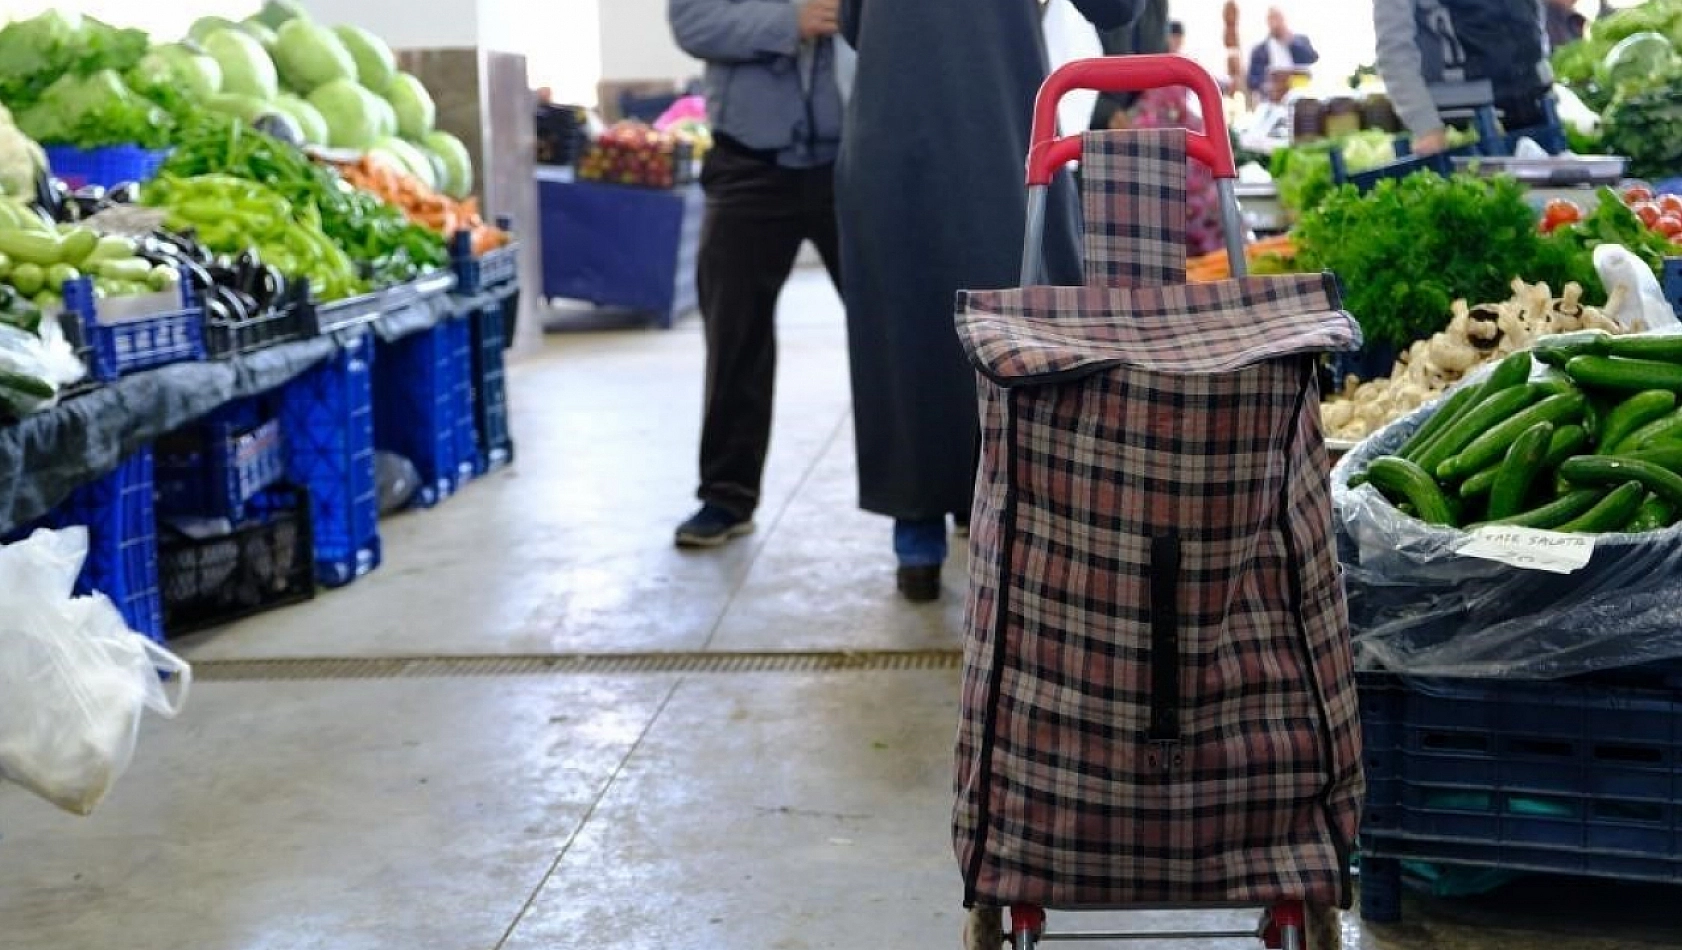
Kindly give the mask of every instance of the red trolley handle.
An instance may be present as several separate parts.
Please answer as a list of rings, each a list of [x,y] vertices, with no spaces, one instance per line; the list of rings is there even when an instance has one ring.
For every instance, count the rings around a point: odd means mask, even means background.
[[[1057,137],[1057,107],[1064,96],[1077,89],[1106,93],[1139,92],[1180,85],[1192,89],[1200,101],[1206,132],[1187,132],[1187,155],[1209,168],[1216,179],[1236,179],[1237,172],[1219,90],[1212,76],[1194,61],[1180,55],[1162,54],[1084,59],[1064,65],[1049,76],[1037,95],[1027,167],[1028,186],[1049,186],[1058,170],[1081,157],[1081,136]]]

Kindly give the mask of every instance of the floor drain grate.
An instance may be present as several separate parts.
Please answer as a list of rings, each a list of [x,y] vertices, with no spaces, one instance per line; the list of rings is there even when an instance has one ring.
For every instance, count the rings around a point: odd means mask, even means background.
[[[773,673],[940,670],[957,669],[961,663],[961,653],[954,650],[915,651],[797,652],[680,652],[527,655],[523,656],[422,656],[330,658],[286,658],[251,660],[205,660],[192,662],[195,680],[211,682],[414,678],[497,677],[572,675],[731,673]]]

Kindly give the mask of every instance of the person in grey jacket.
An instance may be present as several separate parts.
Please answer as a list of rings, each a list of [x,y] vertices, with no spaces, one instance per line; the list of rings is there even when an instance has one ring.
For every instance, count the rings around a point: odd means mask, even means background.
[[[697,266],[697,285],[706,337],[706,375],[700,455],[700,510],[676,530],[679,547],[716,547],[751,531],[770,437],[775,369],[775,306],[804,241],[812,241],[839,290],[839,259],[832,170],[841,144],[844,88],[852,52],[839,41],[838,0],[668,0],[668,18],[678,46],[706,63],[706,95],[715,144],[700,175],[707,199]]]
[[[1542,123],[1545,114],[1542,103],[1552,84],[1545,27],[1544,0],[1387,0],[1373,4],[1378,68],[1397,114],[1412,135],[1412,150],[1417,154],[1435,154],[1447,147],[1447,130],[1429,86],[1442,82],[1489,80],[1494,88],[1494,104],[1507,129],[1528,128]]]

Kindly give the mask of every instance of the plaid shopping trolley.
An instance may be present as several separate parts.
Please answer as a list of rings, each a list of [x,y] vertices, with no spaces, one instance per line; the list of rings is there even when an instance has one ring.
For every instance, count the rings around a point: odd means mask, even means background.
[[[1327,461],[1318,419],[1318,356],[1357,347],[1360,335],[1329,275],[1245,277],[1231,153],[1213,80],[1180,56],[1085,60],[1049,78],[1037,101],[1022,289],[960,294],[957,330],[977,370],[984,446],[971,525],[971,583],[966,615],[954,834],[977,946],[1026,948],[1045,938],[1043,909],[1272,907],[1258,934],[1272,947],[1304,948],[1304,917],[1350,903],[1350,856],[1363,788],[1356,693],[1341,581],[1333,549]],[[1053,139],[1054,104],[1068,88],[1131,91],[1181,85],[1200,95],[1208,134],[1156,130]],[[1087,287],[1038,287],[1046,188],[1057,170],[1078,159],[1082,167]],[[1234,281],[1186,286],[1185,191],[1188,153],[1216,173]],[[1012,908],[1010,932],[991,922]]]

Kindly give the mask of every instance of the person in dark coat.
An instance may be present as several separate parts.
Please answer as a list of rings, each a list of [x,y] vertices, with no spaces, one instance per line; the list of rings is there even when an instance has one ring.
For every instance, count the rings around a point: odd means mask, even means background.
[[[1273,6],[1267,11],[1268,38],[1252,49],[1247,77],[1249,91],[1260,94],[1267,90],[1267,80],[1271,74],[1311,65],[1318,62],[1320,57],[1307,36],[1292,31],[1282,10]]]
[[[938,599],[949,514],[967,522],[975,478],[978,429],[974,372],[962,352],[953,325],[957,290],[1010,288],[1018,282],[1025,212],[1024,172],[1035,96],[1048,71],[1036,0],[842,0],[842,32],[859,56],[837,171],[837,205],[841,232],[843,295],[847,309],[861,508],[893,518],[900,591],[913,602]],[[1074,196],[1065,179],[1048,200],[1047,268],[1055,283],[1081,283]],[[1124,25],[1136,14],[1137,0],[1073,0],[1084,16],[1102,30]]]

